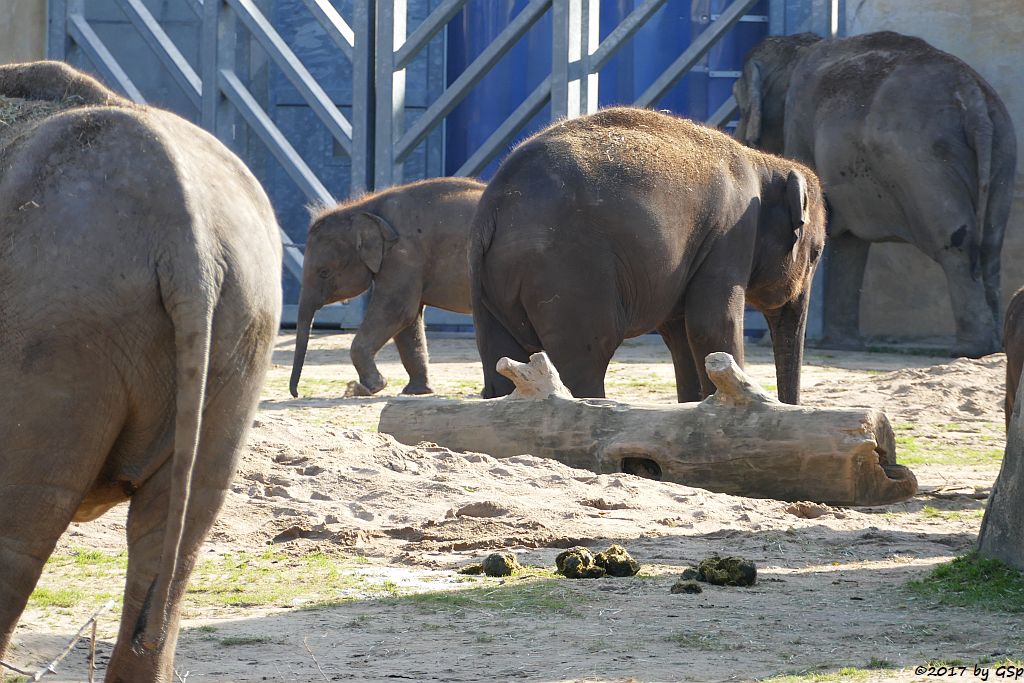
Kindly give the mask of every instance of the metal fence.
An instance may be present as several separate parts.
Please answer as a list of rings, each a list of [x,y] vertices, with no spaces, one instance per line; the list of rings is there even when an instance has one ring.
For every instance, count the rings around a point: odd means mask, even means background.
[[[521,7],[488,45],[459,72],[428,88],[407,79],[409,68],[422,63],[428,47],[444,40],[446,27],[475,0],[49,0],[49,56],[85,67],[137,102],[155,101],[199,123],[243,156],[267,187],[282,219],[286,269],[297,280],[301,272],[304,217],[297,215],[303,203],[328,203],[407,180],[404,170],[415,151],[444,133],[445,120],[520,41],[542,21],[550,24],[550,67],[545,76],[460,164],[453,175],[477,175],[502,154],[530,122],[593,112],[598,106],[599,74],[657,13],[678,0],[633,0],[632,9],[613,26],[601,26],[601,0],[518,0]],[[690,40],[680,41],[679,54],[631,99],[638,106],[653,106],[687,74],[701,70],[706,55],[740,21],[761,21],[772,34],[810,27],[826,33],[841,10],[839,0],[763,0],[766,16],[747,16],[759,0],[689,0],[690,9],[704,13],[702,30]],[[303,145],[312,124],[325,134],[335,157],[345,157],[347,174],[327,180],[323,167]],[[275,78],[285,83],[293,100],[315,116],[301,126],[284,124],[268,93]],[[268,181],[266,156],[271,157],[304,200],[283,213],[279,183]],[[731,97],[709,114],[709,124],[723,126],[736,110]],[[315,77],[307,65],[311,31],[316,32],[318,65],[328,64]],[[357,324],[362,310],[357,305],[338,321]],[[141,46],[118,59],[128,35]],[[443,167],[420,164],[417,174],[438,175]],[[346,80],[344,102],[332,95],[339,79]],[[296,30],[282,38],[281,13]],[[421,99],[423,105],[411,115],[410,100]],[[167,77],[154,86],[153,71]],[[420,19],[414,27],[407,24],[413,13]],[[717,76],[736,77],[730,70]]]

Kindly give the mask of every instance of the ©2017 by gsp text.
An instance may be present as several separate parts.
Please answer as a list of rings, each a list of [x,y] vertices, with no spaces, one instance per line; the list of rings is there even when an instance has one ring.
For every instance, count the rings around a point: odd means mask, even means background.
[[[1009,665],[988,666],[982,665],[941,665],[937,666],[929,665],[921,665],[916,667],[914,671],[915,675],[931,677],[971,677],[986,681],[991,677],[996,680],[1019,680],[1024,679],[1024,667]]]

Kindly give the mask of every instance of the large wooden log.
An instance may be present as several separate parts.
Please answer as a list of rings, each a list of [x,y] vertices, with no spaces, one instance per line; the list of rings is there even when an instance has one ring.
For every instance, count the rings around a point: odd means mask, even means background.
[[[389,401],[381,414],[379,429],[408,445],[429,441],[456,450],[483,452],[500,458],[528,453],[599,473],[626,472],[729,494],[797,501],[807,500],[838,505],[879,505],[904,500],[916,493],[917,480],[909,469],[896,463],[894,434],[887,418],[880,410],[815,408],[783,404],[763,390],[725,352],[708,355],[705,366],[718,391],[702,402],[667,405],[631,405],[603,399],[574,399],[561,383],[545,354],[534,354],[527,365],[502,358],[497,370],[514,381],[518,389],[509,397],[476,401],[401,398]]]

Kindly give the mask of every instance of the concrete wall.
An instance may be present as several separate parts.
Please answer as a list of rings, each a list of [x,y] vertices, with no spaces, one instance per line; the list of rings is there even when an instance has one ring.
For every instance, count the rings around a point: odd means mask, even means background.
[[[1007,231],[1002,260],[1002,282],[1005,302],[1024,282],[1024,39],[1024,3],[1019,0],[846,0],[846,35],[882,30],[891,30],[921,37],[937,47],[961,58],[981,74],[1001,96],[1014,120],[1018,141],[1018,171],[1014,203]],[[953,321],[945,279],[939,267],[908,245],[873,245],[866,275],[861,311],[862,333],[869,335],[922,336],[953,334]]]
[[[46,0],[0,0],[0,63],[32,61],[44,58],[46,45]]]

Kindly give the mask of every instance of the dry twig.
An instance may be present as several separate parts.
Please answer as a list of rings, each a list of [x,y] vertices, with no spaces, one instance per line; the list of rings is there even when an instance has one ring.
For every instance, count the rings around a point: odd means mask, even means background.
[[[116,603],[114,599],[108,601],[95,611],[81,627],[59,656],[57,657],[44,667],[31,676],[30,681],[38,681],[44,676],[49,673],[56,673],[56,666],[64,659],[68,656],[89,626],[94,624],[99,615],[109,609]]]
[[[303,643],[304,647],[309,654],[315,664],[318,671],[325,681],[329,681],[330,680],[324,672],[321,667],[317,659],[308,645],[306,638],[304,636]]]

